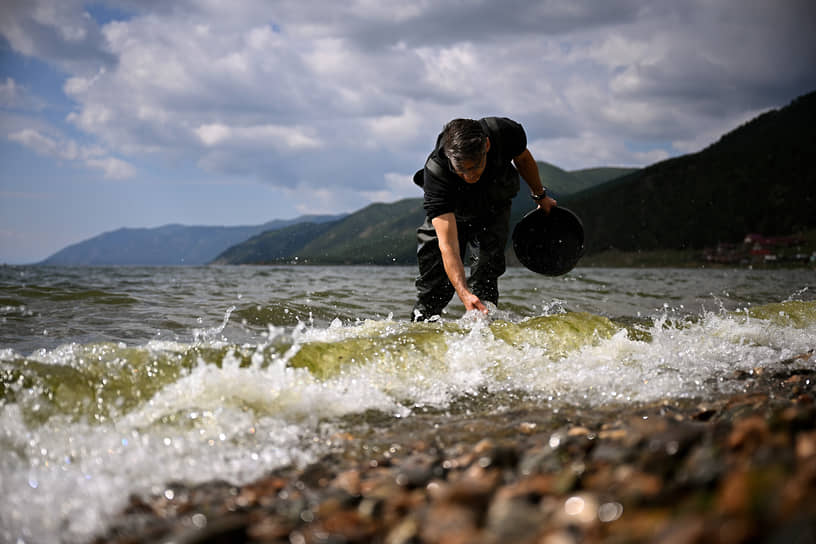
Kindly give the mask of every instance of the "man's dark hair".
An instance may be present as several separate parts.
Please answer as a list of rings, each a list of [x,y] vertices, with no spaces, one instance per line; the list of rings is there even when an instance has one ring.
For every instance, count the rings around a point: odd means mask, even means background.
[[[471,119],[454,119],[445,125],[443,133],[444,135],[444,148],[447,158],[455,165],[467,160],[479,160],[485,151],[487,136],[479,122]]]

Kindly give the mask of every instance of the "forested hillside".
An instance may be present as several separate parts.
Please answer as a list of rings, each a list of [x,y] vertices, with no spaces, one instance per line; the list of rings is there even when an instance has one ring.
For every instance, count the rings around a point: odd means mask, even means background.
[[[721,242],[734,242],[753,232],[769,235],[785,235],[816,227],[816,92],[794,100],[788,107],[765,113],[724,136],[718,141],[700,152],[663,161],[613,181],[564,198],[561,202],[581,215],[585,226],[588,253],[613,248],[628,251],[637,250],[699,248]]]

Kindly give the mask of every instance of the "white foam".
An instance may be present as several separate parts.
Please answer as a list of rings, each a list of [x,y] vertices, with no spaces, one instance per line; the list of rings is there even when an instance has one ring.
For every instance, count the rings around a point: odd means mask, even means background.
[[[732,378],[736,370],[751,371],[757,367],[772,367],[784,360],[813,349],[813,339],[816,335],[816,324],[800,329],[776,325],[768,321],[738,319],[731,315],[707,314],[699,323],[670,324],[659,318],[650,331],[651,341],[632,340],[624,329],[611,338],[594,345],[588,345],[559,361],[547,364],[535,376],[529,389],[545,393],[550,388],[564,401],[594,405],[610,402],[654,401],[660,399],[704,397],[717,393],[738,391],[742,384]]]

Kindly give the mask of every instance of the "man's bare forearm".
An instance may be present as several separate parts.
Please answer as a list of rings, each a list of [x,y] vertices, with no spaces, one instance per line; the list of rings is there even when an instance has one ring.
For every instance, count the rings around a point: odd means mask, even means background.
[[[458,247],[440,246],[444,268],[446,273],[458,296],[462,299],[470,292],[468,288],[464,265],[459,254]]]
[[[454,213],[447,213],[432,219],[432,223],[437,233],[438,244],[446,274],[457,294],[467,310],[477,309],[483,313],[487,313],[487,309],[478,297],[469,290],[464,267],[461,257],[458,239],[458,233]]]
[[[540,178],[538,167],[532,155],[529,150],[525,149],[523,153],[513,159],[516,168],[523,179],[530,189],[533,194],[540,194],[544,188]]]

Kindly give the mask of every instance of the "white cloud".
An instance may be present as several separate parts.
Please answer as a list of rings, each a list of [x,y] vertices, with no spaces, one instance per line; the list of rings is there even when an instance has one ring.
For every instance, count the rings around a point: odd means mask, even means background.
[[[466,42],[443,48],[425,47],[417,49],[416,53],[422,60],[424,64],[424,72],[419,74],[422,78],[423,83],[450,96],[456,96],[465,99],[484,90],[477,84],[490,77],[479,59],[480,51],[473,43]]]
[[[76,160],[80,158],[94,156],[100,152],[94,148],[80,148],[73,140],[60,140],[44,134],[37,130],[33,129],[24,129],[8,135],[9,140],[15,141],[33,150],[38,154],[58,159],[69,160]]]
[[[32,94],[27,87],[20,85],[13,77],[6,77],[5,82],[0,82],[0,108],[11,110],[26,111],[42,111],[45,107],[45,103],[40,99]]]
[[[637,150],[628,148],[624,141],[618,141],[611,144],[605,140],[605,135],[586,132],[573,137],[566,137],[534,140],[527,143],[535,159],[553,163],[550,157],[558,157],[555,165],[566,170],[576,170],[594,166],[639,166],[653,163],[669,158],[669,153],[664,149]]]
[[[265,125],[242,127],[231,127],[219,123],[202,125],[195,129],[195,133],[204,145],[209,147],[218,146],[236,146],[246,148],[276,149],[281,151],[315,149],[321,147],[321,141],[309,135],[309,129],[297,126]]]
[[[224,124],[214,124],[202,125],[195,130],[197,135],[204,145],[209,146],[217,145],[224,141],[229,139],[231,135],[231,129]]]
[[[136,172],[134,167],[126,161],[112,157],[107,156],[104,150],[98,146],[85,146],[77,144],[74,140],[51,136],[34,129],[27,128],[8,134],[8,139],[18,143],[34,151],[39,155],[65,161],[79,161],[91,168],[101,170],[104,175],[105,179],[126,179],[134,176]]]
[[[365,121],[365,126],[374,141],[383,142],[386,146],[394,144],[398,145],[413,141],[422,135],[422,131],[425,127],[422,116],[409,102],[401,113],[397,115],[385,115],[376,117]]]
[[[0,106],[5,108],[14,107],[12,106],[21,99],[19,97],[22,91],[20,87],[15,82],[15,80],[10,77],[7,77],[5,82],[0,83]]]
[[[99,170],[103,172],[105,179],[118,180],[126,179],[134,177],[136,172],[134,167],[130,164],[114,157],[108,157],[99,159],[89,159],[84,162],[90,167]]]
[[[391,202],[406,198],[415,198],[421,196],[421,189],[413,183],[413,172],[409,175],[392,172],[387,172],[383,178],[383,188],[376,191],[361,191],[362,195],[372,202]]]
[[[403,0],[356,0],[350,4],[350,11],[357,16],[361,18],[367,18],[378,22],[388,21],[400,23],[420,17],[433,4],[428,0],[415,0],[411,2],[406,2]]]
[[[67,71],[83,71],[102,62],[107,63],[113,61],[104,51],[103,41],[97,24],[85,12],[82,0],[6,0],[0,8],[0,33],[6,38],[13,49],[29,57],[39,58],[55,64]]]
[[[26,129],[21,131],[13,133],[8,136],[10,140],[18,142],[34,150],[40,154],[59,157],[59,152],[57,142],[33,129]]]

